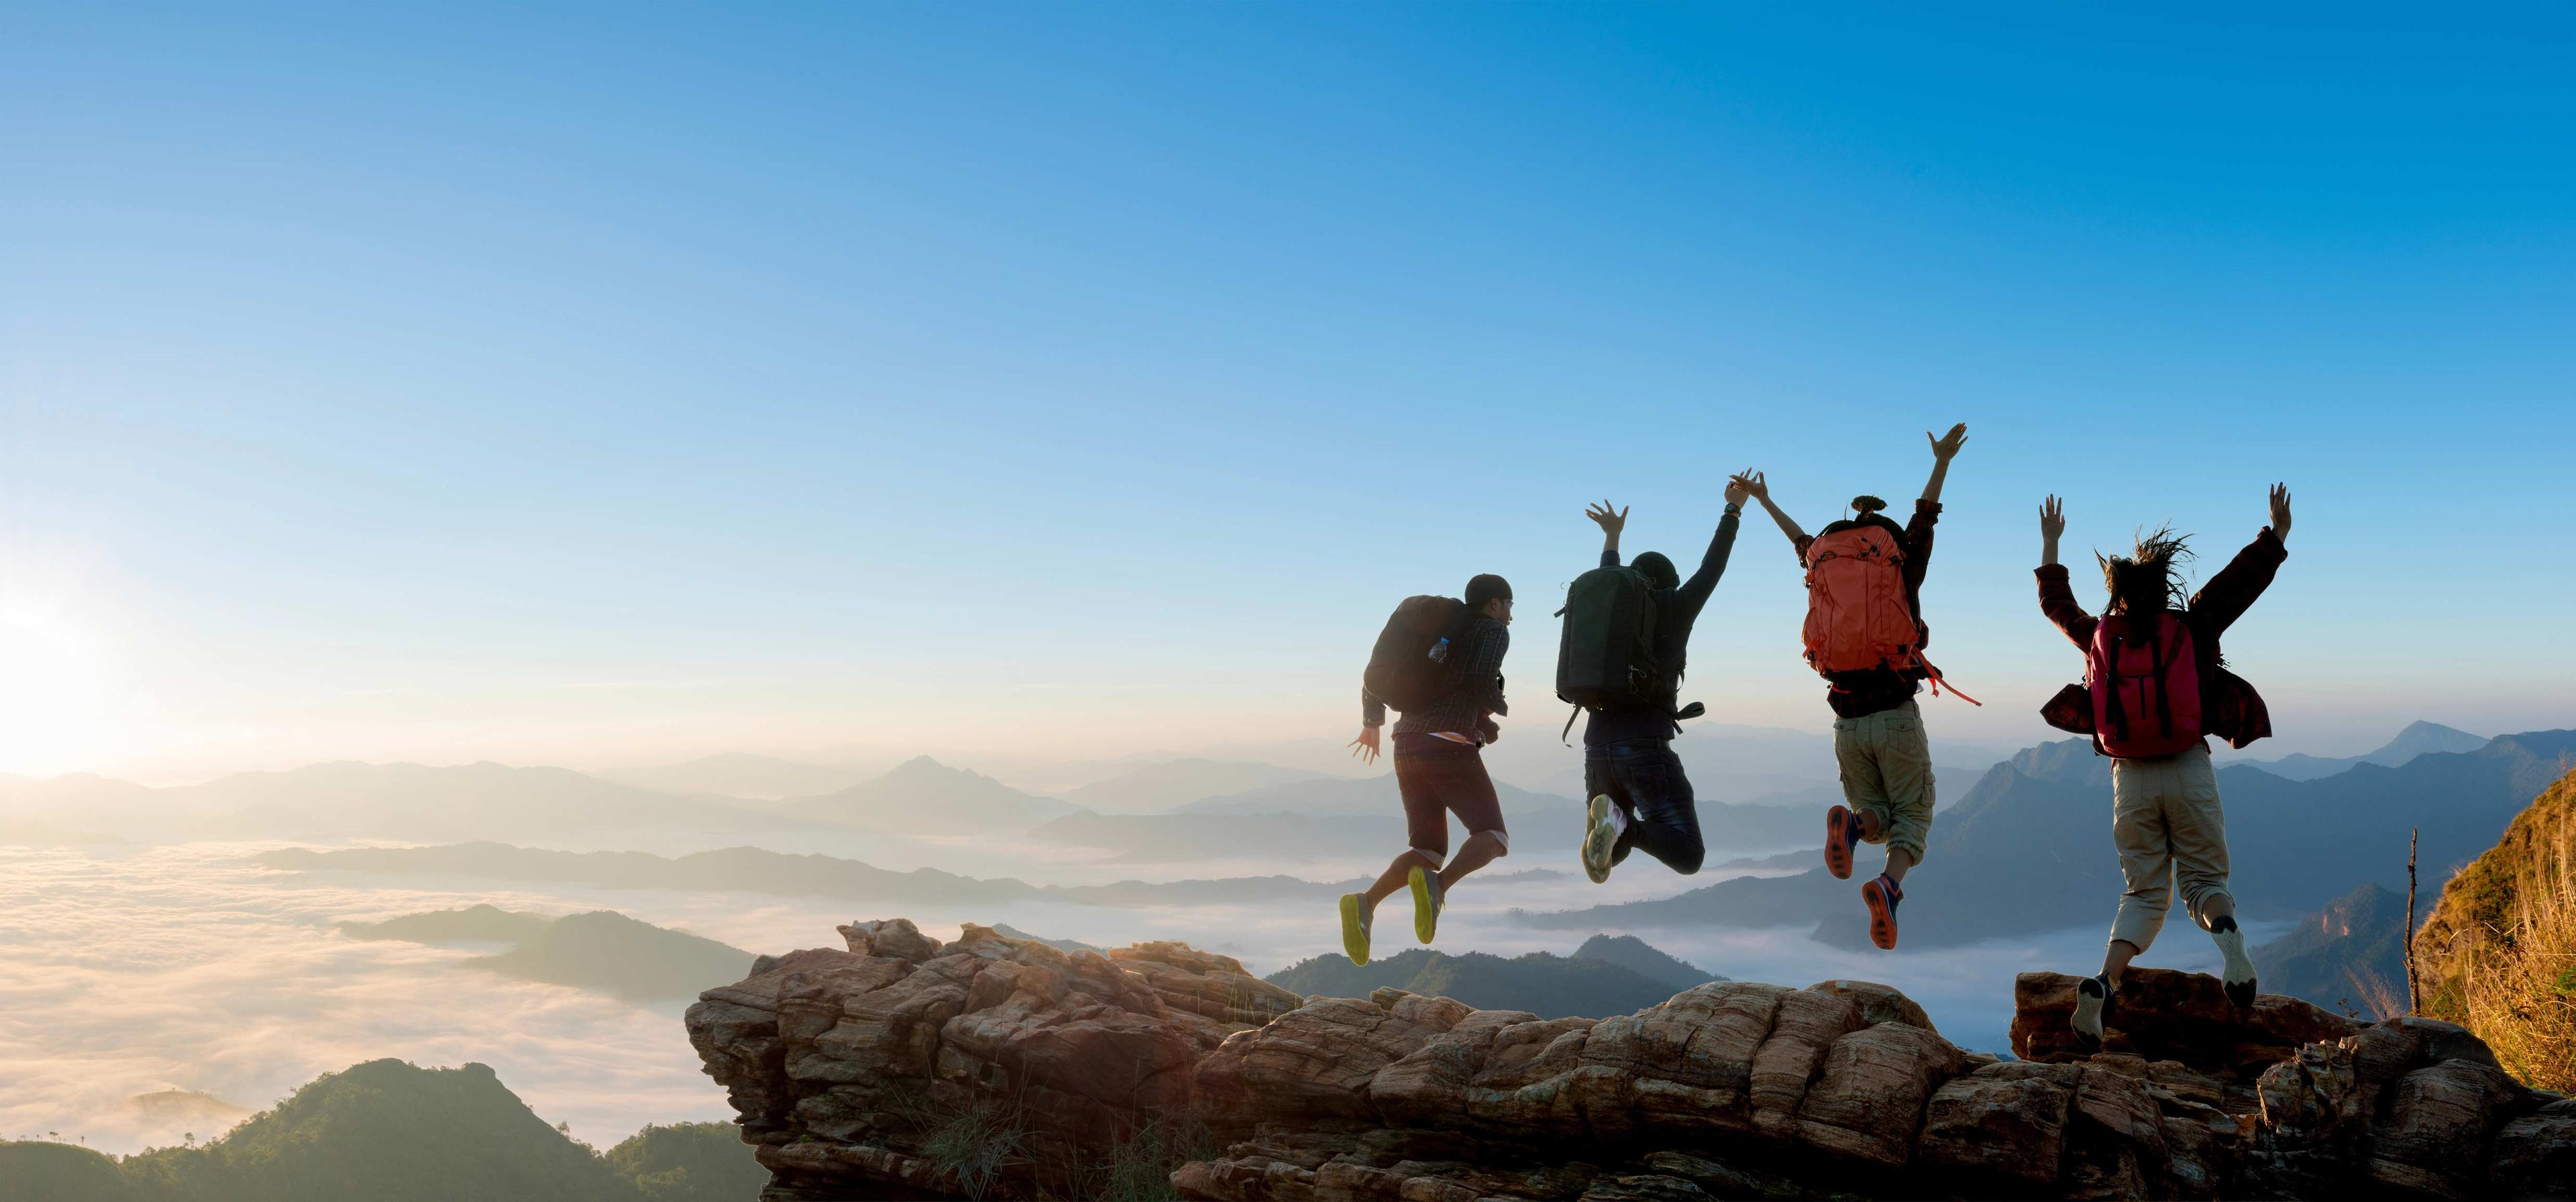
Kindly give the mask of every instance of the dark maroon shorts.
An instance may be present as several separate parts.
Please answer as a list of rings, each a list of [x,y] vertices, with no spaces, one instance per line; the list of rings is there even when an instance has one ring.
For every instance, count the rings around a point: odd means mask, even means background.
[[[1495,787],[1483,764],[1478,746],[1447,741],[1428,734],[1397,734],[1394,739],[1394,767],[1407,822],[1409,846],[1444,861],[1449,847],[1446,814],[1455,814],[1468,835],[1480,832],[1506,833]]]

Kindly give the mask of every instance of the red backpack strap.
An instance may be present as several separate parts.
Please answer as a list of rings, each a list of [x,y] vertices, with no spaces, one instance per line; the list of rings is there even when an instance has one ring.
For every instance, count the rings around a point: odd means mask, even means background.
[[[1934,695],[1939,697],[1944,686],[1948,686],[1951,694],[1974,705],[1981,707],[1982,703],[1949,684],[1939,670],[1921,655],[1919,648],[1910,653],[1911,659],[1924,670],[1928,682]]]

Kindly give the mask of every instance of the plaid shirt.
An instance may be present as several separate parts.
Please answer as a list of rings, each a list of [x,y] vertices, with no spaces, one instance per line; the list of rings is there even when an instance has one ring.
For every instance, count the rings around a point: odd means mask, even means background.
[[[1468,736],[1481,743],[1487,740],[1483,728],[1487,715],[1508,715],[1499,668],[1508,649],[1509,635],[1503,624],[1490,618],[1479,618],[1473,628],[1474,658],[1459,681],[1458,686],[1429,706],[1404,713],[1393,730],[1397,734],[1451,733]],[[1362,689],[1363,725],[1376,728],[1385,722],[1386,704]]]

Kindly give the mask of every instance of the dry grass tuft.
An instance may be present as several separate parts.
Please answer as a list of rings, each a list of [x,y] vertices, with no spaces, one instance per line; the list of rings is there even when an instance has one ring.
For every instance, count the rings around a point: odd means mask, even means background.
[[[2491,1047],[2503,1068],[2531,1087],[2576,1093],[2576,858],[2563,831],[2552,856],[2545,854],[2519,874],[2511,903],[2496,922],[2483,930],[2459,930],[2442,954],[2460,967],[2460,980],[2455,1002],[2461,1020]]]

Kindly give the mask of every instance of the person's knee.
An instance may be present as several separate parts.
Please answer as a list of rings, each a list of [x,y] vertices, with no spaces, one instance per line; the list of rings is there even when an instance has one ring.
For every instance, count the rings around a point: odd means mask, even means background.
[[[1419,858],[1435,869],[1443,865],[1446,859],[1446,848],[1431,849],[1416,846],[1408,849],[1408,854]]]
[[[1668,867],[1678,875],[1694,875],[1702,868],[1705,855],[1704,848],[1694,847],[1677,853],[1666,861]]]
[[[1474,832],[1470,837],[1484,840],[1491,848],[1492,857],[1498,859],[1509,855],[1508,836],[1504,831],[1496,830]]]

